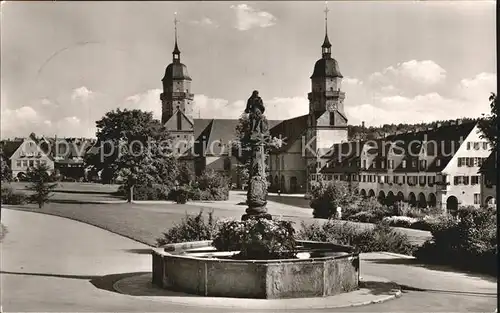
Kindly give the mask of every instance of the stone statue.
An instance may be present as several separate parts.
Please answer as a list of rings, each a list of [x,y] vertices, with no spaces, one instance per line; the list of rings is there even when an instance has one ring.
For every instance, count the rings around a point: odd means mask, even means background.
[[[242,216],[242,220],[253,218],[263,218],[272,219],[271,215],[267,213],[266,203],[267,205],[267,182],[265,170],[265,150],[268,146],[269,142],[269,130],[267,120],[263,114],[265,109],[262,99],[258,96],[258,91],[254,90],[247,102],[245,113],[249,114],[250,123],[250,127],[245,135],[245,140],[249,143],[251,151],[251,155],[249,173],[249,180],[247,198],[248,207],[245,215]]]
[[[262,122],[265,118],[263,115],[265,108],[262,100],[259,95],[257,90],[254,90],[250,98],[248,99],[246,108],[244,113],[250,114],[251,128],[251,132],[258,132],[263,133],[267,131],[267,122],[264,126]]]

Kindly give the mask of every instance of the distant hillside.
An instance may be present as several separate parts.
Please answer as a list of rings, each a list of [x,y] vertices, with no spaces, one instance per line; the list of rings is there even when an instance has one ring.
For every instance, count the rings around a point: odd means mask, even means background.
[[[444,126],[457,123],[457,120],[443,120],[430,122],[426,123],[408,124],[403,123],[397,124],[384,124],[383,126],[375,127],[372,126],[368,127],[363,127],[359,125],[349,125],[348,128],[349,140],[369,140],[373,139],[382,138],[389,135],[397,133],[402,133],[427,130],[429,128],[435,128],[439,126]],[[479,120],[479,118],[462,118],[462,123],[470,122]]]

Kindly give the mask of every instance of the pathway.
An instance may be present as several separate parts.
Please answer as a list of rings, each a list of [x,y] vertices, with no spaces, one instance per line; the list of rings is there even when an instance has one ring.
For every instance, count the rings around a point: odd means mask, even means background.
[[[169,304],[156,301],[143,300],[138,298],[113,292],[111,288],[113,282],[120,277],[125,277],[135,272],[150,272],[150,264],[149,247],[89,225],[54,216],[4,209],[2,221],[9,230],[2,244],[1,282],[2,306],[1,311],[10,312],[14,311],[103,312],[200,312],[201,308]],[[402,298],[368,306],[328,310],[330,312],[356,312],[421,311],[493,312],[496,305],[496,279],[467,275],[453,272],[433,270],[411,264],[409,259],[391,256],[381,253],[370,253],[363,256],[361,267],[363,275],[384,277],[404,285],[430,290],[426,291],[408,291]],[[225,312],[221,309],[211,309],[204,307],[203,312]],[[319,312],[322,310],[308,310],[308,312]]]

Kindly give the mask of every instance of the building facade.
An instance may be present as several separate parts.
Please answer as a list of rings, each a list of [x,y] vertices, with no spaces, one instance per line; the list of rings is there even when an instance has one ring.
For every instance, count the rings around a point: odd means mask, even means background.
[[[84,138],[53,138],[43,137],[37,138],[35,134],[31,134],[29,137],[19,140],[7,140],[2,142],[2,147],[6,156],[9,158],[13,178],[23,180],[29,169],[42,164],[46,165],[49,169],[49,173],[56,171],[65,179],[79,180],[84,178],[85,174],[85,168],[84,157],[88,150],[95,142],[95,140]]]
[[[10,162],[10,167],[12,171],[12,177],[20,180],[24,180],[29,169],[43,164],[49,168],[49,174],[54,170],[54,160],[48,151],[48,146],[42,145],[39,139],[32,133],[29,137],[25,138],[21,141],[13,142],[16,147],[11,153],[9,158]]]
[[[489,155],[490,147],[488,141],[481,138],[481,133],[476,122],[462,123],[458,121],[455,125],[446,126],[419,132],[393,135],[377,140],[362,142],[352,142],[335,146],[322,157],[328,161],[318,174],[324,179],[350,182],[362,196],[377,197],[380,201],[388,204],[403,201],[418,207],[436,207],[453,213],[460,206],[472,206],[479,207],[481,203],[481,178],[478,171]],[[317,180],[319,175],[311,175],[311,180]]]

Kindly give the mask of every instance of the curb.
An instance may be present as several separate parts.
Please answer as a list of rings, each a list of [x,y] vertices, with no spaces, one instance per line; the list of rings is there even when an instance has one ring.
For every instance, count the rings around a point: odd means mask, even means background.
[[[213,309],[246,309],[270,312],[281,311],[292,311],[310,309],[316,310],[327,309],[338,309],[352,307],[357,307],[381,303],[398,298],[402,297],[402,292],[398,284],[393,284],[399,290],[390,289],[387,293],[392,293],[374,300],[363,301],[341,305],[336,305],[334,299],[338,300],[346,293],[323,298],[305,298],[283,299],[250,299],[234,298],[212,297],[205,297],[197,295],[191,295],[193,299],[204,299],[209,300],[204,303],[200,303],[196,301],[183,301],[169,300],[172,298],[182,298],[186,299],[186,293],[172,291],[172,295],[159,296],[161,295],[140,296],[132,295],[124,291],[120,285],[125,280],[133,277],[127,277],[114,282],[111,288],[122,295],[137,299],[153,301],[158,302],[162,302],[169,305],[188,307],[205,307]],[[273,307],[272,304],[278,301],[285,302],[286,301],[290,302],[294,300],[301,300],[304,305],[294,305]],[[319,299],[329,300],[334,304],[325,303],[315,304],[304,304],[306,299],[314,300]],[[206,303],[214,299],[219,299],[216,304]],[[137,276],[150,277],[150,273],[145,273]],[[257,307],[251,307],[258,303]],[[242,302],[240,303],[230,303],[232,302]],[[361,287],[359,290],[366,289]],[[313,300],[308,303],[314,303]]]
[[[415,259],[415,257],[407,255],[395,253],[389,252],[379,252],[381,253],[392,256],[401,258],[410,259]]]

